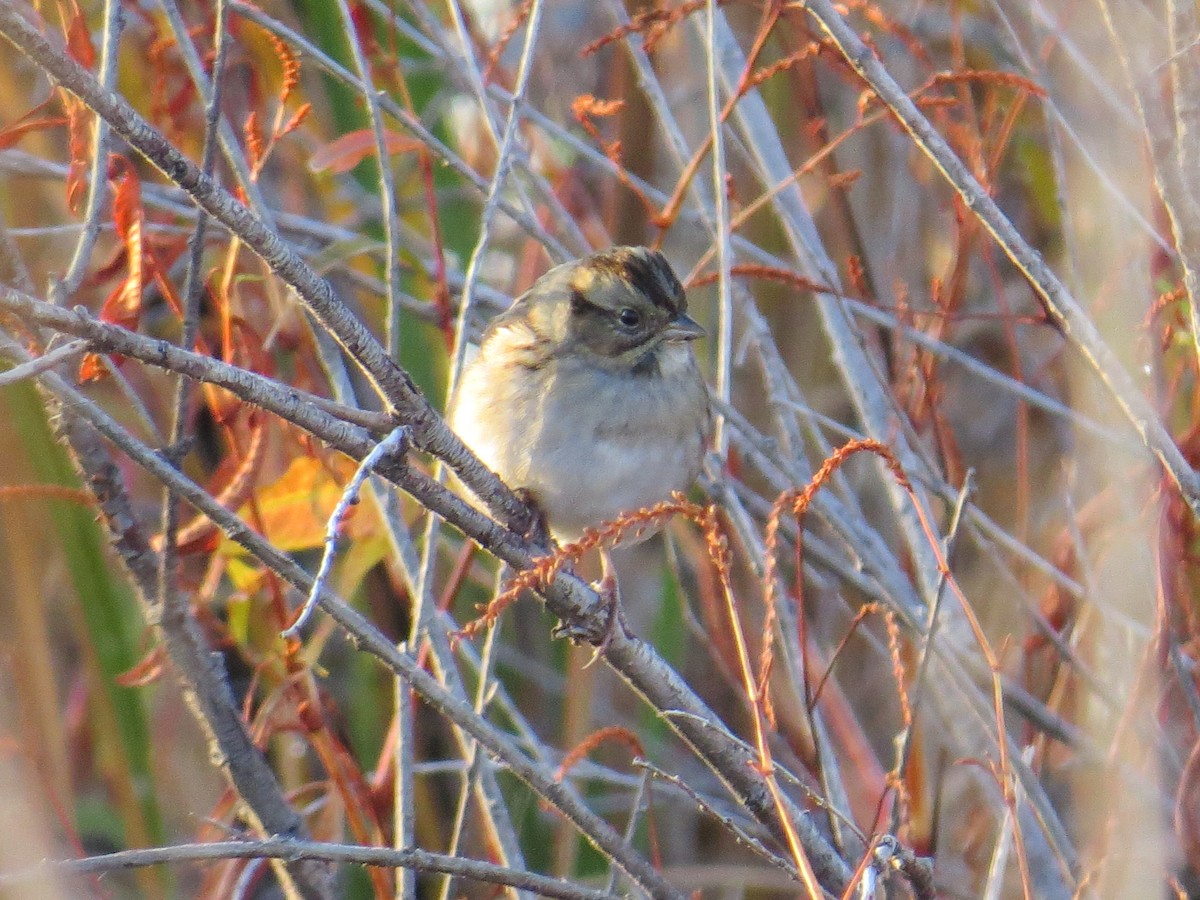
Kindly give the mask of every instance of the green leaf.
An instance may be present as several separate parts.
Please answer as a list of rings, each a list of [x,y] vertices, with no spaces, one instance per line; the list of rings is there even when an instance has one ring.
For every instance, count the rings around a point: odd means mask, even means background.
[[[95,682],[93,714],[103,720],[95,729],[98,742],[113,734],[115,745],[97,748],[111,763],[105,775],[121,780],[115,791],[118,797],[133,798],[133,802],[120,804],[125,843],[132,847],[164,844],[164,829],[152,778],[150,737],[144,689],[119,686],[115,678],[133,667],[144,653],[144,625],[135,598],[107,549],[107,537],[92,511],[75,503],[49,502],[49,515],[59,536],[86,629],[78,638],[88,643],[99,671]],[[77,488],[81,485],[65,450],[53,439],[41,400],[27,382],[0,391],[0,403],[9,427],[18,435],[27,452],[28,462],[41,482]]]

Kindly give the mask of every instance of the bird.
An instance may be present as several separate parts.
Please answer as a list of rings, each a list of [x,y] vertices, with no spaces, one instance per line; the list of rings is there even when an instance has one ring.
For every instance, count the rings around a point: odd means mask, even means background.
[[[712,421],[708,390],[691,346],[706,330],[688,314],[685,290],[662,253],[647,248],[618,246],[551,268],[488,325],[475,358],[464,369],[450,412],[450,425],[477,457],[513,489],[532,501],[554,539],[562,545],[579,539],[586,530],[689,489],[698,476],[711,439]],[[615,577],[608,554],[602,552],[604,589],[615,592]]]

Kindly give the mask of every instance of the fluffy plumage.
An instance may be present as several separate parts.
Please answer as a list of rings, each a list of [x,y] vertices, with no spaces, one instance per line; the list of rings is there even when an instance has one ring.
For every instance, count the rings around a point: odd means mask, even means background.
[[[703,329],[687,315],[685,291],[661,254],[644,248],[617,247],[552,269],[489,326],[477,356],[465,369],[450,423],[469,447],[510,486],[527,490],[541,509],[554,536],[561,541],[576,540],[585,528],[669,497],[672,491],[687,490],[697,477],[709,438],[711,420],[707,392],[691,349],[691,341],[703,335]]]

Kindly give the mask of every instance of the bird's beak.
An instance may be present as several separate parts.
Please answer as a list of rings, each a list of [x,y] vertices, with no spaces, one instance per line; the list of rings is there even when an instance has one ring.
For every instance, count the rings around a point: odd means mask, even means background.
[[[663,338],[668,341],[691,341],[705,336],[707,332],[701,325],[685,313],[681,313],[678,317],[671,321],[663,331]]]

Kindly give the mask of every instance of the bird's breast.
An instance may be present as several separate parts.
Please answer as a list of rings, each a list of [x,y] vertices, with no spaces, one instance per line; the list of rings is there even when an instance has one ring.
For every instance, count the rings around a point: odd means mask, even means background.
[[[516,353],[482,355],[465,373],[451,423],[469,447],[511,487],[528,489],[539,503],[552,531],[562,542],[576,539],[583,530],[624,513],[668,499],[673,491],[686,491],[697,477],[707,439],[708,411],[706,390],[691,355],[684,347],[663,347],[656,376],[606,371],[577,359],[557,357],[535,367],[520,365]]]
[[[584,528],[668,498],[673,491],[685,491],[696,478],[706,442],[707,404],[703,383],[693,367],[687,376],[670,377],[596,376],[560,371],[546,393],[546,413],[530,453],[536,463],[534,492],[539,498],[552,528],[561,539],[574,539]]]

